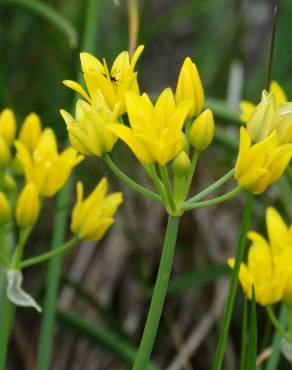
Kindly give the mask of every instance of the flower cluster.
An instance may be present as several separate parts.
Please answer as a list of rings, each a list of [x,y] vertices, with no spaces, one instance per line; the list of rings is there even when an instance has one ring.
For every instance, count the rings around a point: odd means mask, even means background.
[[[246,128],[241,127],[240,132],[240,141],[239,152],[235,168],[235,177],[240,187],[248,190],[256,194],[262,193],[269,185],[277,180],[283,173],[289,164],[292,154],[292,102],[288,102],[285,93],[281,88],[274,80],[270,87],[270,94],[265,89],[263,92],[261,102],[257,105],[245,101],[241,102],[242,115],[241,116],[242,120],[246,122]]]
[[[255,231],[249,232],[248,236],[252,243],[249,249],[247,263],[242,263],[240,269],[239,278],[244,291],[251,300],[252,288],[254,286],[256,301],[264,306],[276,303],[282,300],[288,304],[292,304],[292,224],[289,226],[286,225],[278,212],[271,207],[266,210],[266,220],[268,239],[266,239],[261,235]],[[232,268],[234,265],[234,259],[227,261]]]
[[[43,129],[39,117],[34,113],[29,114],[24,120],[17,135],[17,126],[13,111],[5,108],[0,115],[0,233],[10,233],[14,228],[9,227],[15,223],[19,227],[18,240],[17,244],[9,246],[1,242],[0,249],[0,268],[4,267],[7,272],[7,296],[15,305],[32,306],[40,312],[40,308],[33,298],[23,291],[21,285],[22,279],[21,268],[35,263],[34,257],[31,261],[23,261],[23,255],[25,243],[39,216],[42,204],[45,198],[54,196],[65,184],[74,167],[82,161],[84,157],[71,147],[58,152],[56,137],[52,129],[48,128]],[[101,239],[112,223],[115,212],[122,201],[122,193],[116,193],[106,196],[108,186],[106,179],[103,179],[86,199],[83,199],[83,186],[80,181],[77,186],[77,202],[72,212],[71,230],[75,235],[66,245],[70,247],[76,242],[77,238],[95,240]],[[43,256],[36,256],[36,261],[43,260]],[[43,255],[45,259],[50,257],[50,253]],[[65,247],[60,246],[60,251]],[[20,183],[21,188],[17,189]]]

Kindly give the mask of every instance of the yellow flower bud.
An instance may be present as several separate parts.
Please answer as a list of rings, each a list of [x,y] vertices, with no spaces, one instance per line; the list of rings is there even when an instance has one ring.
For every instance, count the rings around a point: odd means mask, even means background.
[[[122,193],[118,192],[108,195],[106,195],[108,186],[107,181],[104,177],[90,195],[85,199],[83,199],[83,186],[81,182],[77,182],[77,202],[73,210],[72,215],[71,228],[72,232],[78,235],[81,239],[97,240],[101,239],[107,230],[111,225],[114,222],[113,217],[118,207],[122,201]]]
[[[11,145],[15,137],[16,129],[15,117],[13,111],[10,109],[6,108],[1,112],[0,119],[0,134],[4,140],[5,140],[8,145]]]
[[[6,141],[0,136],[0,168],[2,168],[6,166],[11,160],[11,156],[10,149]]]
[[[178,80],[175,96],[176,104],[184,100],[189,100],[192,102],[192,106],[188,114],[188,119],[198,115],[201,111],[203,107],[204,101],[204,93],[200,77],[196,66],[188,56],[184,62],[181,68]]]
[[[191,168],[191,164],[190,160],[185,151],[182,151],[174,160],[172,165],[172,169],[174,174],[179,177],[186,177],[189,172]]]
[[[271,133],[275,110],[275,97],[273,93],[268,94],[267,90],[263,90],[261,102],[257,105],[255,109],[249,118],[247,122],[247,129],[251,138],[253,142],[258,142],[264,140]]]
[[[8,192],[15,192],[17,188],[17,185],[15,180],[11,175],[7,174],[5,174],[3,178],[3,185],[4,189]]]
[[[19,133],[18,140],[21,142],[26,146],[30,153],[32,153],[36,147],[40,138],[41,134],[41,123],[40,119],[38,115],[34,113],[30,113],[25,119],[22,125]]]
[[[15,215],[18,226],[24,228],[31,226],[35,223],[39,215],[40,207],[39,198],[36,186],[31,182],[24,186],[24,188],[17,199]]]
[[[12,219],[12,212],[10,204],[8,201],[8,200],[4,193],[0,191],[0,225],[3,225],[11,221]]]
[[[214,126],[214,120],[212,112],[210,109],[207,109],[199,115],[192,125],[190,129],[189,136],[189,140],[191,144],[196,150],[201,151],[206,150],[213,140],[215,127]]]

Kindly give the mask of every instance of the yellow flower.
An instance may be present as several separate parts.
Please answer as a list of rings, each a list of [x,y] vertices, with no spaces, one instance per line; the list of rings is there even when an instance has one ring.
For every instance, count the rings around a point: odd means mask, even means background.
[[[9,164],[12,158],[11,155],[10,149],[8,144],[0,135],[0,169],[3,168]]]
[[[201,113],[195,120],[190,129],[189,135],[189,139],[191,144],[196,150],[201,151],[206,150],[211,143],[214,137],[214,131],[215,129],[214,124],[214,120],[212,112],[210,109],[207,109]]]
[[[204,93],[200,77],[196,66],[188,56],[184,61],[184,62],[181,68],[178,80],[175,96],[176,104],[184,100],[191,100],[192,104],[191,108],[188,114],[188,119],[198,115],[201,111],[203,107],[204,103]]]
[[[262,100],[257,106],[247,101],[242,101],[240,104],[241,111],[242,113],[240,117],[243,122],[247,123],[247,128],[253,141],[257,142],[263,140],[275,129],[279,135],[279,141],[281,144],[286,143],[292,143],[292,102],[288,102],[286,94],[278,83],[274,81],[271,81],[269,93],[264,90],[262,94]]]
[[[146,93],[141,96],[137,93],[132,91],[128,91],[125,96],[127,111],[131,128],[120,124],[108,126],[112,132],[127,144],[137,158],[144,163],[152,163],[157,162],[162,165],[164,165],[175,157],[183,150],[184,144],[184,136],[182,129],[185,120],[191,105],[191,101],[183,101],[176,106],[173,94],[169,87],[162,92],[154,106]]]
[[[82,70],[88,93],[76,82],[69,80],[64,81],[65,85],[79,93],[90,103],[98,90],[100,90],[109,108],[113,111],[116,104],[120,101],[120,110],[119,114],[125,113],[124,95],[126,91],[131,90],[139,92],[139,88],[137,80],[137,73],[134,69],[137,61],[145,46],[140,45],[136,50],[131,60],[127,51],[124,51],[119,54],[115,60],[110,71],[109,70],[105,61],[101,62],[91,54],[84,52],[80,54],[81,64]]]
[[[15,137],[16,129],[15,117],[13,112],[11,109],[7,108],[1,112],[0,117],[0,133],[1,137],[5,140],[8,145],[12,144]]]
[[[286,225],[281,216],[273,207],[268,207],[266,214],[266,221],[267,229],[271,250],[274,257],[278,264],[281,264],[285,270],[285,274],[287,274],[287,281],[285,287],[284,296],[283,298],[286,303],[292,304],[292,238],[292,223],[290,227]]]
[[[36,148],[31,154],[25,145],[19,141],[15,141],[15,145],[17,150],[17,156],[21,162],[25,173],[26,182],[33,182],[36,186],[39,194],[48,197],[53,196],[64,185],[72,170],[83,158],[82,156],[78,156],[74,148],[69,148],[58,154],[56,138],[53,131],[48,128],[43,131]]]
[[[107,230],[112,224],[114,222],[113,217],[118,207],[122,201],[122,193],[118,192],[106,195],[108,187],[107,179],[103,178],[89,196],[85,199],[83,199],[83,186],[81,182],[77,182],[77,202],[72,213],[71,228],[72,232],[76,234],[83,239],[93,240],[98,240],[102,238]]]
[[[1,191],[0,192],[0,226],[1,226],[11,221],[12,219],[12,210],[9,202],[5,194]]]
[[[278,107],[282,104],[287,102],[288,100],[286,95],[284,91],[280,85],[275,81],[272,81],[270,85],[269,92],[269,93],[273,93],[275,98],[275,103],[276,107]],[[243,122],[247,122],[256,107],[256,105],[248,101],[244,100],[240,102],[241,115],[240,117]]]
[[[292,153],[292,144],[284,144],[280,145],[277,132],[273,131],[266,139],[258,143],[252,145],[250,136],[245,128],[241,127],[240,132],[240,138],[239,151],[235,167],[235,178],[241,188],[248,190],[256,194],[262,193],[270,184],[274,182],[282,175],[289,163]]]
[[[80,153],[86,155],[93,155],[100,156],[104,153],[111,151],[118,138],[106,127],[110,124],[116,123],[120,104],[117,104],[114,112],[109,111],[103,98],[99,93],[99,103],[95,103],[101,107],[98,111],[91,105],[83,100],[78,100],[76,107],[76,117],[75,119],[67,112],[63,110],[59,111],[66,123],[70,141],[72,146]]]
[[[40,119],[38,115],[34,113],[29,113],[31,114],[27,115],[20,129],[19,135],[18,136],[18,140],[24,144],[26,146],[30,153],[34,153],[33,152],[36,147],[41,135],[42,128]]]
[[[289,228],[285,223],[275,208],[269,207],[266,212],[266,223],[268,235],[268,241],[256,232],[250,232],[248,235],[252,242],[248,255],[248,260],[247,264],[241,263],[239,278],[244,291],[251,299],[252,289],[254,285],[256,295],[256,299],[260,304],[265,305],[276,303],[277,301],[282,300],[288,304],[292,304],[292,224]],[[234,266],[234,259],[229,259],[228,264],[233,268]]]
[[[31,183],[26,184],[19,196],[16,203],[16,209],[15,213],[16,221],[19,227],[24,228],[31,226],[35,223],[39,215],[40,207],[39,198],[36,186],[33,182],[29,182]]]
[[[287,273],[284,266],[273,258],[273,255],[270,247],[267,241],[262,236],[255,232],[251,232],[247,235],[252,242],[252,244],[249,249],[247,264],[242,263],[240,267],[239,277],[243,290],[250,300],[251,299],[252,293],[252,287],[254,287],[255,293],[255,298],[257,302],[264,306],[279,302],[283,297],[287,279]],[[233,268],[235,263],[234,259],[229,259],[228,263],[231,268]]]

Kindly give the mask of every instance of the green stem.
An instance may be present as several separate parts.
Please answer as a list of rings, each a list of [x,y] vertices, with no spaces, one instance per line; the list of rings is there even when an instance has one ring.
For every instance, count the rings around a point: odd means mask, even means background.
[[[181,208],[181,209],[185,211],[190,210],[206,207],[218,204],[219,203],[223,202],[232,198],[239,194],[242,190],[240,187],[237,187],[235,188],[229,192],[221,196],[217,197],[216,198],[200,202],[194,203],[188,203],[190,204],[184,203]]]
[[[29,228],[21,229],[20,228],[19,240],[14,252],[10,266],[11,266],[11,269],[19,269],[20,267],[20,265],[23,255],[24,248],[27,240],[32,230],[32,227],[27,227]]]
[[[37,359],[37,363],[36,370],[47,370],[49,367],[50,357],[53,340],[56,305],[57,296],[61,273],[62,255],[57,255],[51,259],[49,263],[46,283],[47,285],[41,329]],[[81,51],[94,52],[95,48],[97,31],[99,24],[99,17],[102,13],[102,0],[87,0],[87,11],[86,11],[84,36]],[[51,249],[53,250],[64,243],[65,231],[67,223],[67,218],[68,210],[64,209],[62,212],[58,212],[55,217],[53,227],[53,236]],[[72,177],[70,177],[66,184],[62,189],[59,194],[57,202],[57,208],[62,206],[67,203],[69,197],[72,184]],[[75,110],[75,99],[72,110]],[[81,82],[81,77],[79,79]]]
[[[138,192],[149,197],[154,200],[161,202],[162,202],[160,195],[153,192],[147,189],[140,185],[130,178],[116,166],[109,155],[110,154],[104,154],[103,158],[105,162],[110,169],[120,180],[124,182],[133,189]]]
[[[149,175],[152,180],[154,185],[156,189],[160,194],[163,200],[164,205],[166,205],[168,201],[166,191],[164,185],[158,175],[156,169],[155,164],[149,164],[148,166],[144,166],[145,169]],[[148,171],[147,169],[148,167]]]
[[[282,337],[286,339],[287,341],[288,342],[292,344],[292,339],[285,329],[276,317],[274,312],[272,306],[266,306],[266,310],[268,315],[271,322],[277,330],[278,330]]]
[[[10,332],[12,327],[14,312],[14,307],[13,303],[9,300],[7,299],[6,294],[1,301],[0,322],[1,333],[0,338],[0,369],[6,369],[6,359],[8,347]]]
[[[211,193],[228,181],[233,175],[234,173],[234,168],[231,170],[215,182],[211,185],[205,189],[189,199],[185,202],[187,204],[195,202],[203,198]]]
[[[193,178],[196,166],[199,156],[200,152],[199,151],[195,151],[192,158],[191,165],[191,169],[187,177],[184,192],[184,199],[186,198],[189,192]]]
[[[159,165],[159,169],[166,193],[168,202],[169,205],[171,210],[175,210],[175,205],[171,188],[169,178],[167,167],[166,165],[163,166]]]
[[[167,290],[176,243],[179,221],[179,217],[173,217],[169,214],[167,228],[165,238],[160,264],[149,310],[143,334],[137,355],[132,370],[143,370],[147,367],[154,343],[156,336],[161,315]]]
[[[244,210],[244,212],[241,224],[239,239],[236,253],[235,264],[232,272],[230,285],[228,294],[227,301],[225,308],[221,327],[220,332],[219,339],[216,350],[214,363],[213,370],[221,370],[225,351],[227,337],[231,320],[235,299],[237,289],[238,277],[241,263],[244,253],[246,241],[246,236],[248,229],[250,217],[252,209],[253,199],[254,198],[252,193],[248,193]]]
[[[28,259],[21,262],[20,264],[20,268],[24,268],[32,266],[43,262],[70,249],[73,247],[78,240],[78,237],[74,237],[68,241],[61,246],[54,249],[48,252]]]

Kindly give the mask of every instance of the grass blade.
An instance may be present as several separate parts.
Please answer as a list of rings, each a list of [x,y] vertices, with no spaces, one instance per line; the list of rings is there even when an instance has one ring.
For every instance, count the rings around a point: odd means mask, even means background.
[[[112,332],[107,329],[95,326],[89,321],[85,319],[80,315],[69,311],[57,310],[57,316],[58,320],[63,324],[78,332],[78,335],[82,334],[88,338],[101,346],[112,354],[113,354],[118,358],[125,364],[130,368],[134,362],[137,353],[137,349],[122,338],[118,335]],[[146,370],[160,370],[155,364],[149,363]]]
[[[243,315],[242,330],[241,346],[240,361],[240,370],[245,370],[246,368],[246,352],[247,342],[247,338],[248,314],[248,300],[245,294],[244,299]]]
[[[70,46],[74,49],[77,45],[78,35],[76,30],[72,24],[63,16],[50,6],[46,3],[40,1],[32,0],[7,0],[7,3],[21,5],[32,11],[37,14],[43,17],[49,21],[61,30],[68,38]]]
[[[252,293],[251,310],[250,330],[249,335],[249,348],[247,360],[247,365],[248,363],[247,369],[250,370],[256,370],[257,347],[257,322],[256,305],[254,288]]]

